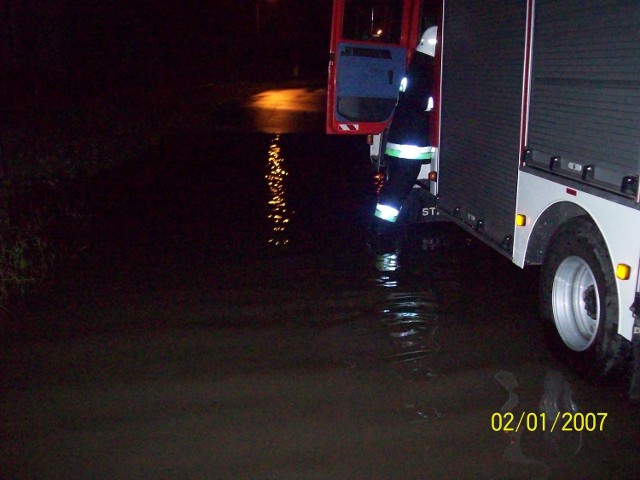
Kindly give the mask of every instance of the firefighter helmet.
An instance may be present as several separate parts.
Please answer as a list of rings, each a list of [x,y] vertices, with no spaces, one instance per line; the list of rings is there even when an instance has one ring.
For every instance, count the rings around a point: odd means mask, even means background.
[[[437,26],[433,26],[425,30],[416,49],[419,52],[430,56],[435,58],[435,49],[437,41]]]

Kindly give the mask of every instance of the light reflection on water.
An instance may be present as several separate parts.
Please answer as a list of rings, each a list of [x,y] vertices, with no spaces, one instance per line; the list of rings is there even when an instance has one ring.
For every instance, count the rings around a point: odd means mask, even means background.
[[[280,139],[280,135],[276,134],[273,138],[268,151],[268,157],[267,172],[265,176],[271,196],[268,202],[269,206],[269,211],[268,218],[272,225],[272,230],[268,243],[274,246],[283,246],[289,243],[286,230],[290,220],[290,214],[286,206],[284,181],[288,173],[284,167],[284,159],[281,155]]]

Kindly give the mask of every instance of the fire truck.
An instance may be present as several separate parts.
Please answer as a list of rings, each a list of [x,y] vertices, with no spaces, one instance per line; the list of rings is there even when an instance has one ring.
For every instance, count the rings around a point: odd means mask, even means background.
[[[422,31],[435,22],[438,28],[435,108],[432,112],[431,141],[438,154],[422,169],[413,193],[425,205],[418,221],[428,221],[434,214],[453,222],[521,267],[540,265],[539,291],[542,327],[554,352],[577,370],[596,380],[624,375],[631,380],[631,396],[640,397],[640,295],[639,291],[640,233],[640,2],[633,0],[395,0],[334,0],[329,62],[326,131],[332,134],[369,135],[372,160],[378,166],[384,150],[384,131],[391,120],[403,74]]]

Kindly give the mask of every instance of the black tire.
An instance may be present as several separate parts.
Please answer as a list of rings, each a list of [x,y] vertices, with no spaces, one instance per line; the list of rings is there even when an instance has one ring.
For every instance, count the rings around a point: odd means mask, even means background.
[[[540,283],[540,305],[547,342],[553,354],[577,372],[593,381],[617,378],[624,373],[631,356],[631,343],[617,333],[618,321],[618,300],[616,283],[611,259],[604,240],[595,224],[585,217],[578,217],[568,221],[553,238],[541,270]]]

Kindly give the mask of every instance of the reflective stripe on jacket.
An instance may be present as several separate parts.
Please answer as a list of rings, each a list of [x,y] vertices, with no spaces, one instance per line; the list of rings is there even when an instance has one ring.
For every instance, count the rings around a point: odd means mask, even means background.
[[[431,146],[421,147],[415,145],[386,142],[385,154],[391,157],[401,158],[411,160],[431,160],[435,154],[436,148]]]
[[[389,222],[395,222],[399,214],[399,210],[391,206],[379,203],[377,203],[375,211],[375,215],[376,217]]]

